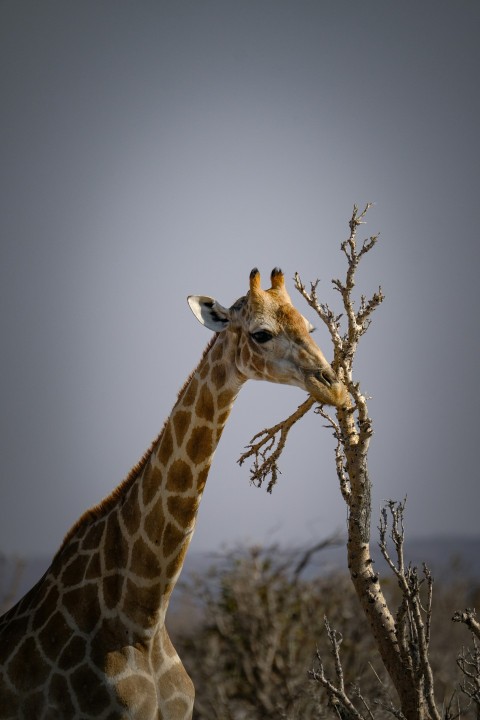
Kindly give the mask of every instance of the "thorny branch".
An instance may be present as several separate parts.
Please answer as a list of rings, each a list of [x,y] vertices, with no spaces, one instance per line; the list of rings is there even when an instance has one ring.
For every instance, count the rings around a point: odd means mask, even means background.
[[[334,288],[340,291],[347,317],[347,330],[341,334],[341,323],[344,313],[335,315],[328,305],[319,302],[317,294],[318,280],[311,284],[310,292],[307,291],[298,274],[295,274],[295,286],[313,310],[318,314],[329,330],[334,348],[334,357],[331,365],[335,372],[346,384],[353,399],[352,407],[338,411],[338,416],[343,427],[339,427],[319,406],[319,412],[327,421],[339,442],[342,436],[349,436],[352,442],[357,443],[357,431],[364,440],[371,437],[371,423],[366,411],[366,400],[360,392],[358,384],[352,381],[352,363],[360,334],[365,332],[370,322],[370,316],[384,298],[381,288],[368,300],[362,295],[358,311],[355,311],[354,303],[351,293],[355,285],[355,271],[362,257],[373,248],[377,241],[378,235],[365,240],[357,253],[356,229],[364,223],[364,218],[371,204],[367,204],[361,213],[355,205],[349,222],[350,232],[348,239],[341,244],[341,248],[348,261],[347,278],[344,284],[338,279],[331,280]],[[271,493],[280,473],[278,461],[283,450],[291,427],[313,407],[315,402],[310,396],[292,415],[279,423],[256,434],[247,446],[247,451],[241,455],[238,461],[242,465],[248,458],[253,458],[253,464],[251,468],[251,482],[260,487],[269,476],[267,490]],[[341,459],[337,452],[337,474],[340,469]],[[358,416],[358,430],[353,420],[355,411]]]
[[[401,590],[401,600],[394,617],[382,591],[379,574],[374,569],[370,548],[371,506],[371,486],[367,463],[367,455],[373,431],[366,398],[353,378],[353,363],[359,340],[368,329],[374,311],[384,299],[381,287],[369,298],[362,295],[358,304],[354,301],[355,275],[360,262],[376,244],[378,236],[372,236],[357,245],[357,231],[370,207],[369,203],[361,213],[356,205],[349,223],[350,235],[340,246],[347,263],[345,280],[333,279],[332,286],[341,296],[343,308],[341,313],[335,313],[329,306],[318,299],[318,280],[312,283],[308,291],[297,273],[295,277],[296,288],[327,327],[332,341],[334,353],[332,367],[349,391],[350,407],[335,409],[335,419],[321,406],[316,410],[326,422],[336,440],[335,457],[337,475],[341,492],[348,510],[348,565],[351,579],[385,667],[397,692],[400,706],[396,709],[392,702],[384,708],[393,715],[404,720],[440,720],[434,697],[433,678],[428,656],[432,605],[433,578],[425,565],[421,576],[415,567],[405,564],[403,519],[404,503],[387,503],[380,522],[380,546],[387,564],[396,577]],[[290,428],[314,405],[310,398],[290,417],[255,436],[240,461],[253,457],[252,479],[259,487],[270,474],[268,490],[270,493],[278,477],[278,462]],[[317,653],[318,666],[310,675],[326,689],[331,704],[340,718],[362,718],[347,695],[344,685],[339,651],[341,638],[327,623],[327,631],[335,667],[335,680],[328,679],[321,658]],[[467,622],[473,631],[480,632],[480,626],[472,616],[464,613],[457,621]],[[386,537],[389,518],[391,525],[390,535],[395,552],[394,559],[389,554]],[[469,668],[465,661],[462,667]]]
[[[314,399],[310,397],[300,405],[294,413],[285,420],[272,427],[262,430],[252,438],[248,446],[248,450],[239,457],[238,462],[241,466],[248,458],[253,457],[253,465],[250,470],[252,483],[260,487],[270,474],[270,480],[267,487],[267,492],[271,493],[280,472],[277,462],[284,448],[290,428],[314,405]]]

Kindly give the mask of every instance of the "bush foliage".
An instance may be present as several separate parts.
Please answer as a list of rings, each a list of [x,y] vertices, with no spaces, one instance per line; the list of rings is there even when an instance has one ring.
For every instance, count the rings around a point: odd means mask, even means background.
[[[393,717],[395,694],[384,668],[348,575],[337,571],[304,578],[306,552],[284,552],[276,546],[263,549],[256,547],[228,552],[205,576],[195,578],[182,587],[187,597],[196,597],[196,622],[191,621],[192,607],[176,618],[171,632],[178,651],[196,686],[195,719],[200,720],[301,720],[345,717],[315,678],[315,670],[320,656],[326,675],[336,679],[336,668],[325,623],[325,617],[340,643],[340,654],[345,687],[360,717]],[[450,621],[458,605],[474,605],[480,594],[480,588],[454,575],[448,584],[435,590],[430,659],[434,673],[437,702],[445,708],[444,717],[476,718],[478,707],[460,690],[464,677],[456,664],[462,647],[472,643],[465,628]],[[386,579],[386,588],[394,601],[397,590],[394,581]]]

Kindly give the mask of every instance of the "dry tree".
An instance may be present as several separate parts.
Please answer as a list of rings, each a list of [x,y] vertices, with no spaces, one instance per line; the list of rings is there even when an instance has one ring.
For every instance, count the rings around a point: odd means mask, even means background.
[[[385,703],[380,711],[407,720],[454,718],[450,706],[440,711],[435,701],[433,676],[429,656],[433,579],[425,564],[421,573],[404,559],[404,503],[388,502],[380,515],[380,551],[400,588],[398,607],[392,610],[387,601],[381,580],[373,565],[371,547],[371,483],[367,461],[369,446],[373,431],[366,398],[353,376],[353,365],[359,341],[369,328],[373,313],[384,299],[381,287],[369,298],[362,295],[356,304],[353,295],[358,265],[376,245],[378,236],[372,236],[359,244],[357,234],[370,207],[368,203],[362,212],[355,206],[349,223],[350,235],[340,246],[346,261],[345,280],[333,279],[332,284],[341,297],[342,313],[336,314],[327,304],[320,302],[317,292],[318,280],[307,289],[299,276],[295,275],[295,287],[326,326],[332,341],[334,354],[332,367],[348,388],[351,406],[335,410],[335,417],[320,405],[315,410],[323,418],[335,437],[335,464],[340,490],[348,511],[347,557],[350,577],[383,663],[398,697]],[[292,426],[316,404],[310,397],[288,418],[254,436],[238,461],[252,460],[251,481],[259,487],[268,480],[267,490],[271,493],[278,478],[278,461]],[[310,676],[326,690],[332,710],[341,718],[373,718],[374,712],[357,688],[345,689],[340,653],[341,637],[329,624],[327,618],[326,626],[334,668],[333,678],[327,676],[320,654]],[[478,644],[458,658],[458,664],[465,677],[463,690],[473,702],[479,699]],[[479,626],[471,612],[467,611],[454,619],[478,630]]]

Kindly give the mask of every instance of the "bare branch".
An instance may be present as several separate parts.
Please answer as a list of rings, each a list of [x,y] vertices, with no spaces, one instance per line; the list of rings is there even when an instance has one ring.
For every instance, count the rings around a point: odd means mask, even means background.
[[[342,636],[331,627],[327,618],[325,616],[324,621],[334,661],[336,679],[336,683],[332,682],[326,675],[325,670],[320,652],[317,649],[318,670],[316,667],[308,672],[311,677],[325,688],[330,705],[334,709],[342,720],[366,720],[357,710],[347,695],[345,691],[343,671],[340,658],[340,647],[342,640]]]
[[[342,495],[347,503],[351,492],[350,482],[346,468],[346,461],[340,425],[325,411],[324,406],[317,406],[315,409],[315,413],[321,415],[327,422],[326,427],[333,429],[333,434],[337,441],[335,449],[335,456],[336,470]]]
[[[253,457],[254,463],[250,470],[252,483],[259,488],[270,474],[271,478],[266,489],[270,494],[278,478],[279,470],[277,462],[284,448],[290,430],[295,423],[309,411],[315,402],[312,397],[308,397],[306,401],[299,406],[295,412],[283,421],[256,434],[247,446],[249,449],[239,457],[238,463],[242,465],[247,459]]]
[[[339,534],[337,534],[323,540],[304,551],[300,559],[297,563],[293,571],[293,577],[297,579],[310,562],[313,556],[317,553],[329,547],[339,546],[343,539]]]
[[[353,696],[357,698],[365,710],[367,716],[370,720],[374,720],[374,716],[371,710],[360,689],[357,685],[354,685],[351,691]]]
[[[379,531],[381,552],[388,565],[397,578],[402,594],[402,599],[397,612],[396,632],[401,656],[404,667],[411,674],[412,682],[416,687],[428,710],[431,718],[440,718],[434,699],[433,677],[428,657],[430,635],[433,589],[433,578],[427,566],[423,565],[423,580],[418,577],[417,567],[405,566],[404,555],[404,512],[406,500],[402,503],[389,501],[382,510]],[[390,514],[391,522],[390,536],[393,542],[396,554],[396,563],[392,560],[387,548],[387,540],[388,514]],[[422,606],[420,589],[425,580],[427,591],[426,606]]]
[[[379,530],[380,539],[379,546],[385,560],[392,571],[398,579],[403,592],[408,594],[408,584],[406,581],[406,577],[403,553],[404,531],[403,516],[406,500],[402,503],[389,500],[382,509]],[[388,551],[387,546],[388,513],[387,507],[390,514],[392,522],[391,533],[391,538],[394,544],[396,555],[396,563],[392,560]]]
[[[473,642],[473,648],[468,650],[463,649],[460,655],[457,659],[457,664],[464,676],[464,679],[460,686],[462,692],[477,706],[477,718],[480,710],[480,648],[474,635]]]
[[[361,334],[365,333],[369,326],[371,321],[370,316],[373,312],[384,300],[384,297],[381,286],[378,290],[367,302],[366,297],[362,295],[359,309],[356,320],[358,325],[361,329]]]
[[[398,720],[406,720],[404,714],[394,706],[391,700],[389,704],[381,703],[376,703],[381,707],[385,710],[385,711],[389,713]]]
[[[474,609],[467,608],[462,612],[458,611],[453,615],[452,620],[455,622],[461,622],[465,624],[478,639],[480,639],[480,623],[476,619],[476,613]]]
[[[311,283],[310,293],[307,292],[305,286],[302,282],[297,271],[294,276],[295,286],[307,303],[318,315],[327,327],[330,333],[334,347],[341,345],[342,341],[339,331],[342,314],[335,316],[333,312],[327,304],[323,304],[318,301],[317,292],[317,287],[319,283],[318,279]],[[336,370],[335,365],[333,370]]]
[[[423,567],[424,576],[427,582],[427,600],[426,607],[421,609],[425,612],[425,640],[427,648],[429,647],[431,634],[432,605],[433,595],[433,578],[429,569],[424,562]]]

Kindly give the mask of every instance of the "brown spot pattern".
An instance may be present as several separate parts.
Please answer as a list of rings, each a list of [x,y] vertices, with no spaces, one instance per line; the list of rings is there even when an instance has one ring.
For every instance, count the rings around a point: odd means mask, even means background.
[[[28,617],[23,617],[23,618],[12,620],[2,634],[2,650],[5,657],[10,657],[18,645],[19,640],[18,639],[24,636],[27,631],[28,621]]]
[[[138,501],[138,487],[135,483],[129,491],[121,508],[121,514],[127,530],[131,535],[135,533],[140,525],[141,517],[140,507]]]
[[[63,650],[58,660],[59,666],[66,670],[68,670],[74,667],[78,664],[83,661],[86,655],[86,642],[84,638],[80,636],[73,636]]]
[[[217,403],[219,408],[221,408],[225,406],[230,406],[232,401],[232,395],[230,391],[223,391],[218,395],[217,399]]]
[[[88,555],[83,554],[81,555],[77,555],[68,565],[61,575],[60,580],[64,586],[69,586],[79,584],[84,578],[89,559]]]
[[[186,713],[190,706],[188,705],[186,701],[181,698],[176,698],[176,699],[169,701],[167,705],[169,714],[172,717],[182,717],[186,715]],[[192,695],[192,699],[193,701],[194,694],[193,683],[191,683]]]
[[[173,440],[171,430],[169,424],[167,424],[164,429],[161,439],[158,451],[157,456],[160,462],[165,466],[173,453]]]
[[[128,559],[128,546],[118,525],[118,520],[116,516],[116,512],[112,511],[109,516],[107,522],[107,527],[104,539],[103,552],[103,558],[106,571],[108,571],[126,567]]]
[[[168,471],[166,487],[167,491],[174,491],[180,493],[190,490],[193,484],[193,474],[189,465],[184,460],[177,460],[172,463],[172,465]]]
[[[190,407],[193,403],[196,397],[198,385],[198,381],[193,377],[187,388],[184,394],[182,399],[182,403],[184,407]]]
[[[216,343],[211,352],[211,358],[214,363],[215,363],[222,359],[224,349],[222,344],[220,343]]]
[[[78,590],[66,591],[63,595],[63,604],[73,619],[76,625],[81,632],[90,633],[96,625],[101,614],[97,586],[92,583],[84,586],[80,593]]]
[[[39,640],[43,651],[50,660],[55,661],[58,657],[67,640],[72,632],[61,612],[56,611],[39,634]]]
[[[100,557],[99,552],[95,552],[90,558],[85,574],[85,580],[94,579],[99,578],[101,574]]]
[[[103,620],[100,626],[91,640],[90,647],[90,654],[91,660],[101,672],[108,669],[109,662],[113,662],[112,658],[116,658],[116,662],[119,667],[118,672],[122,672],[126,665],[126,661],[122,664],[120,658],[123,657],[119,652],[115,652],[118,641],[116,638],[116,632],[119,628],[109,620]]]
[[[158,502],[144,520],[144,528],[151,542],[157,545],[160,543],[161,535],[163,529],[165,525],[165,516],[160,502]]]
[[[98,548],[101,542],[103,534],[105,527],[105,520],[99,520],[89,528],[87,532],[83,538],[81,545],[82,549],[86,551]]]
[[[172,496],[168,498],[168,510],[176,522],[183,528],[189,527],[192,523],[198,508],[198,499],[196,496],[192,497]]]
[[[40,691],[35,692],[28,697],[25,702],[23,710],[23,717],[33,718],[40,717],[42,713],[44,705],[44,700],[43,691],[39,690]],[[3,700],[3,694],[2,697]]]
[[[144,506],[147,506],[154,498],[157,494],[163,478],[160,469],[149,464],[145,470],[143,481],[143,488],[142,497]],[[171,439],[170,432],[169,435]]]
[[[166,571],[166,576],[170,579],[176,576],[177,572],[183,564],[184,559],[189,546],[186,542],[182,547],[179,552],[175,557],[168,565]]]
[[[191,415],[190,411],[184,411],[178,410],[175,414],[173,418],[173,424],[178,448],[181,446],[186,433],[189,428],[191,421]]]
[[[183,532],[178,530],[172,523],[168,523],[165,529],[164,533],[162,549],[164,558],[168,558],[175,550],[179,548],[180,543],[184,542],[185,537]]]
[[[133,675],[119,681],[116,686],[116,690],[120,698],[127,708],[131,697],[144,697],[144,703],[151,703],[151,711],[136,717],[153,717],[154,704],[156,695],[154,686],[152,682],[146,678],[137,675]]]
[[[152,587],[143,587],[133,583],[130,579],[127,579],[125,592],[122,604],[122,608],[125,615],[144,627],[151,627],[157,622],[157,613],[160,601],[161,588],[160,582]]]
[[[202,493],[208,477],[209,469],[210,468],[205,468],[198,474],[197,479],[197,491],[200,495]]]
[[[105,658],[102,652],[102,663],[105,667],[105,671],[108,676],[112,677],[123,673],[127,666],[127,661],[124,655],[121,651],[111,651]]]
[[[211,456],[213,451],[212,438],[212,433],[211,429],[205,426],[200,426],[193,429],[186,448],[188,455],[194,464],[197,465],[201,463]]]
[[[11,661],[9,667],[9,674],[20,692],[26,692],[30,689],[34,689],[44,684],[47,679],[50,672],[50,666],[45,663],[38,652],[34,638],[30,636],[21,643]]]
[[[195,408],[196,415],[199,419],[212,420],[214,416],[215,409],[214,404],[214,400],[211,391],[205,383],[201,388]]]
[[[226,381],[226,368],[220,364],[215,366],[212,370],[211,377],[213,383],[216,389],[218,390],[225,385]]]
[[[82,665],[71,673],[70,680],[81,710],[92,715],[99,714],[106,708],[109,703],[110,698],[107,688],[100,683],[99,676],[95,673],[93,669],[86,665]]]
[[[228,410],[220,414],[218,418],[218,424],[220,427],[222,432],[223,429],[224,424],[225,425],[230,413],[230,409],[228,409]]]
[[[140,536],[135,542],[132,551],[132,556],[131,561],[137,575],[147,578],[157,577],[161,571],[161,567],[157,555],[152,551]]]
[[[114,609],[118,604],[120,600],[124,579],[124,577],[117,573],[103,577],[103,600],[107,609],[110,610]]]
[[[73,717],[76,715],[74,706],[70,698],[68,683],[65,677],[59,673],[55,673],[51,678],[48,691],[49,703],[52,707],[56,708],[59,717]]]
[[[33,622],[34,626],[38,628],[42,627],[49,618],[57,605],[59,597],[57,586],[51,585],[35,612]]]
[[[177,667],[174,666],[160,677],[158,684],[160,696],[165,699],[167,699],[175,693],[177,689]]]
[[[170,669],[170,670],[162,675],[159,681],[160,694],[167,699],[176,693],[180,692],[193,700],[194,696],[194,686],[188,674],[182,664],[179,662]],[[188,708],[186,701],[177,697],[169,702],[168,706],[170,710],[176,709],[185,712]],[[177,717],[174,713],[171,717]]]
[[[210,371],[210,368],[208,363],[206,362],[201,369],[199,373],[201,380],[205,380],[208,375]]]

